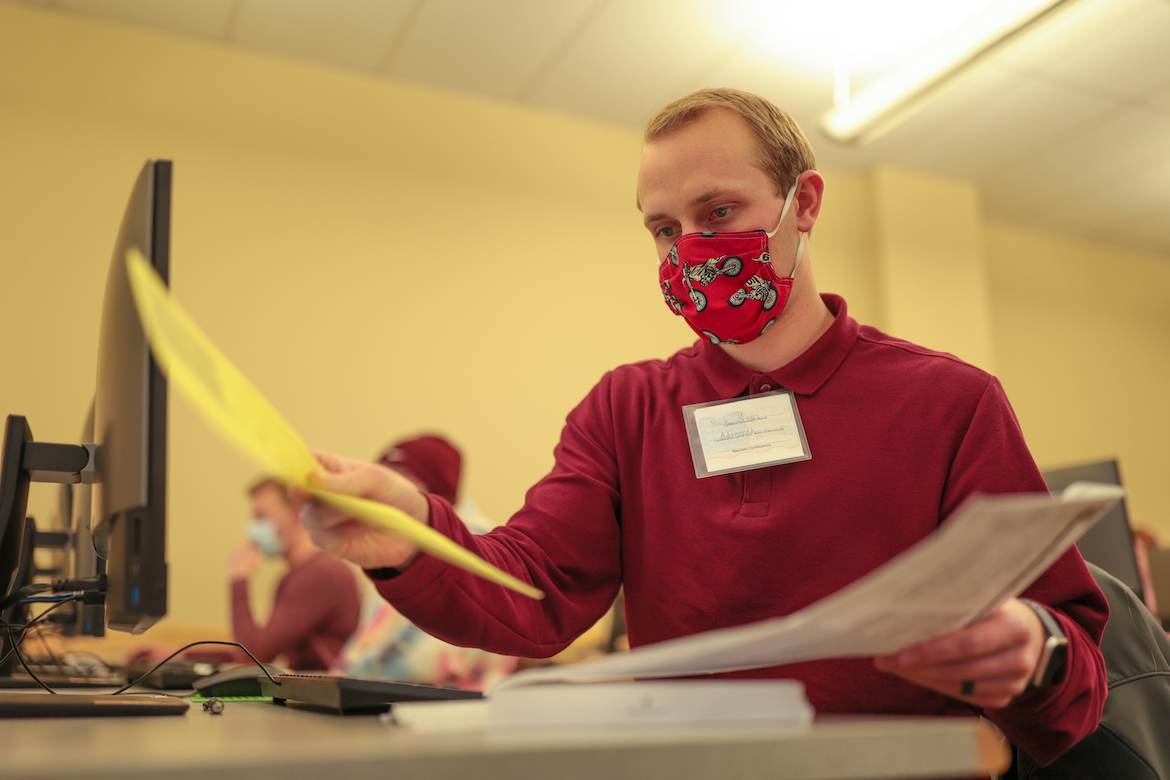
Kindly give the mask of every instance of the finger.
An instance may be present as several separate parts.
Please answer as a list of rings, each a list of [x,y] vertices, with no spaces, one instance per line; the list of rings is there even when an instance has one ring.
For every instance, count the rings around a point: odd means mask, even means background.
[[[907,649],[893,657],[898,665],[906,668],[933,665],[979,658],[1010,650],[1027,644],[1031,636],[1025,627],[1001,620],[988,620],[920,644]]]
[[[344,511],[320,501],[310,500],[304,506],[301,513],[301,524],[311,532],[315,530],[327,531],[351,519]]]
[[[941,675],[917,674],[906,677],[917,683],[948,692],[953,689],[961,689],[965,682],[976,682],[981,689],[985,689],[987,684],[991,684],[993,691],[1010,688],[1016,693],[1026,687],[1030,678],[1030,671],[1025,664],[1014,662],[1000,667],[985,666],[981,669],[972,671],[968,674],[956,676],[952,674]]]
[[[934,677],[918,674],[897,675],[914,684],[966,702],[975,706],[986,708],[1001,708],[1006,706],[1017,696],[1026,690],[1030,677],[1026,675],[1014,675],[975,677],[956,679],[948,677]]]
[[[979,707],[987,709],[998,709],[1008,706],[1010,702],[1026,689],[1026,683],[1021,684],[1018,680],[1005,678],[1001,679],[991,679],[966,681],[971,684],[965,687],[962,683],[947,690],[937,689],[946,694],[962,700]]]
[[[916,678],[954,682],[971,679],[1006,677],[1027,677],[1032,669],[1032,665],[1023,645],[982,657],[932,664],[920,664],[905,666],[899,664],[896,658],[877,667],[883,671],[901,675],[910,675]]]
[[[389,482],[389,471],[374,464],[361,463],[360,465],[334,472],[313,472],[328,490],[346,495],[369,498],[378,495]]]
[[[326,529],[310,528],[309,534],[312,541],[318,546],[332,553],[336,553],[342,550],[358,538],[371,532],[370,528],[353,519],[343,518],[341,522]]]
[[[336,471],[340,470],[341,462],[341,458],[334,453],[324,450],[314,449],[310,451],[320,464],[330,471]]]

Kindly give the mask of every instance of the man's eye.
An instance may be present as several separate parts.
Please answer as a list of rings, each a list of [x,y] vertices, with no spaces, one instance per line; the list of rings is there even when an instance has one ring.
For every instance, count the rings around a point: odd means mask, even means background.
[[[664,237],[670,237],[674,235],[674,228],[671,226],[665,226],[658,229],[657,235]]]
[[[722,218],[727,217],[731,210],[731,206],[724,206],[722,207],[718,207],[712,210],[712,216],[715,218]]]

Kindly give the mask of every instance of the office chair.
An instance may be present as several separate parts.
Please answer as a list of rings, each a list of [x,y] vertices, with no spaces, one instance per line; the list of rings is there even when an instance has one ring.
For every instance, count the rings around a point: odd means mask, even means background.
[[[1015,749],[1017,780],[1170,780],[1170,640],[1158,621],[1126,585],[1091,562],[1088,567],[1106,596],[1110,607],[1110,617],[1102,638],[1101,647],[1107,672],[1108,694],[1100,726],[1047,767],[1038,766],[1023,750]]]

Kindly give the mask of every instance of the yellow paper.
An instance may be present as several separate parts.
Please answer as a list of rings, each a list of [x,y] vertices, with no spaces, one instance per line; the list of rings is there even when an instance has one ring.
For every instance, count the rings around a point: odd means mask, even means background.
[[[303,440],[243,374],[221,352],[169,295],[169,291],[142,255],[133,247],[126,256],[130,283],[144,329],[156,359],[170,383],[180,389],[210,424],[279,479],[303,488],[319,499],[360,519],[399,534],[423,550],[454,565],[533,598],[543,598],[543,592],[494,567],[445,536],[393,507],[369,500],[330,492],[308,482],[310,474],[321,467]]]

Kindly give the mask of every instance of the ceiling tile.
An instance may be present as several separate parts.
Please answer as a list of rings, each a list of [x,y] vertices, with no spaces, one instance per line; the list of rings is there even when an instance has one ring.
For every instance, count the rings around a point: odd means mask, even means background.
[[[1118,25],[1164,0],[1073,0],[1065,9],[1059,10],[1048,20],[1041,22],[1015,39],[1004,44],[995,54],[996,61],[1017,67],[1043,69],[1053,64],[1076,58],[1081,50]]]
[[[370,72],[379,64],[416,0],[243,0],[229,38],[235,43],[327,64]]]
[[[626,0],[608,3],[595,20],[565,52],[533,92],[530,99],[533,104],[639,127],[668,100],[680,95],[679,86],[688,76],[701,70],[736,40],[736,30],[720,26],[712,4],[675,0]]]
[[[956,127],[960,127],[971,118],[972,106],[987,106],[1003,99],[1022,86],[1021,80],[989,65],[979,65],[964,72],[939,90],[937,94],[926,100],[902,122],[869,144],[877,158],[883,161],[906,165],[920,164],[916,157],[924,145],[932,144]]]
[[[571,40],[583,25],[588,25],[600,0],[515,0],[505,3],[458,0],[429,0],[423,6],[407,37],[386,69],[388,75],[450,89],[472,92],[498,98],[516,99],[535,82],[566,40]]]
[[[1170,71],[1170,47],[1166,44],[1170,31],[1170,3],[1158,2],[1141,8],[1118,24],[1112,24],[1074,46],[1067,46],[1064,56],[1053,56],[1042,62],[1032,62],[1030,69],[1071,83],[1093,88],[1104,93],[1131,98],[1140,97],[1165,82]]]
[[[934,138],[905,153],[903,159],[908,164],[945,174],[978,181],[991,171],[1011,161],[1024,158],[1046,144],[1057,142],[1076,128],[1117,110],[1115,104],[1100,97],[1061,85],[1020,77],[1018,86],[983,104],[969,105],[967,117],[963,121],[940,130]]]
[[[833,86],[831,79],[808,74],[778,70],[747,51],[736,54],[712,68],[704,68],[678,83],[677,87],[679,94],[686,94],[699,88],[729,86],[753,92],[769,99],[789,113],[813,115],[831,105]]]
[[[1170,158],[1170,117],[1162,117],[1144,110],[1128,109],[1106,116],[1103,121],[1028,155],[1017,158],[980,182],[985,193],[988,212],[1046,210],[1070,197],[1081,198],[1088,193],[1113,189],[1119,179],[1150,166],[1151,161]],[[1125,197],[1104,197],[1100,207],[1108,211],[1125,208]]]
[[[1137,221],[1155,221],[1170,234],[1170,154],[1156,162],[1133,171],[1127,176],[1119,177],[1115,191],[1119,194],[1116,199],[1120,204],[1117,211],[1126,217],[1119,219],[1119,225]]]
[[[1147,95],[1143,103],[1143,105],[1153,111],[1165,116],[1170,116],[1170,81],[1168,81],[1156,90]],[[1170,45],[1169,40],[1167,45]]]
[[[169,0],[162,2],[155,0],[56,0],[50,6],[66,11],[178,33],[204,37],[221,38],[230,22],[234,0]]]

